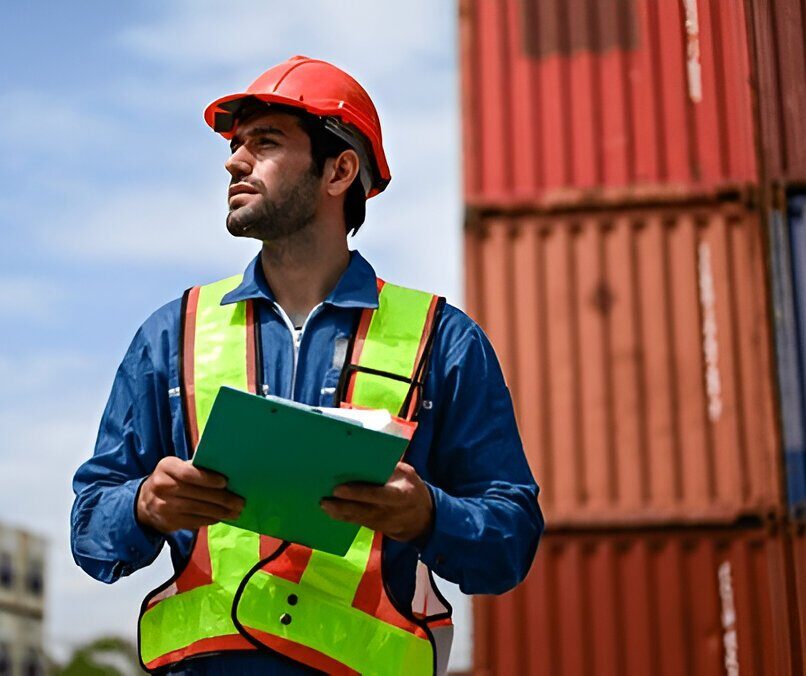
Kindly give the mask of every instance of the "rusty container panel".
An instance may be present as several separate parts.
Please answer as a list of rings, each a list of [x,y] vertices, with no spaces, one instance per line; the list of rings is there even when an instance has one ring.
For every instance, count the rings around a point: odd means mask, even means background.
[[[465,181],[466,201],[472,205],[498,205],[594,198],[601,191],[625,195],[706,191],[757,181],[749,57],[744,3],[695,0],[460,0],[460,35]]]
[[[786,508],[781,490],[782,462],[778,449],[762,235],[758,214],[737,205],[713,205],[518,216],[483,216],[468,222],[465,238],[466,309],[487,331],[499,356],[513,397],[526,452],[541,489],[541,502],[550,526],[575,526],[707,521],[729,523],[745,515],[766,516]]]
[[[806,5],[800,0],[750,0],[748,15],[750,23],[751,50],[758,90],[758,107],[764,178],[769,182],[806,184],[806,72]]]
[[[800,651],[804,661],[804,668],[806,668],[806,526],[801,523],[791,526],[791,542],[792,550],[791,571],[788,576],[792,583],[787,591],[791,598],[795,599],[796,612],[794,618],[797,631],[796,636],[798,640]]]
[[[795,676],[803,673],[794,595],[790,593],[792,578],[787,537],[758,530],[711,530],[693,529],[627,532],[546,533],[531,571],[524,584],[502,597],[474,597],[474,673],[480,676],[520,674],[526,676],[643,676],[650,674],[661,676]]]

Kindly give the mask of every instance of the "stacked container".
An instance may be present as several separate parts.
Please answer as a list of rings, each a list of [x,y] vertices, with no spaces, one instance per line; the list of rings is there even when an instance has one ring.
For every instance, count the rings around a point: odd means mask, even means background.
[[[466,307],[488,332],[498,352],[514,399],[526,452],[539,484],[548,526],[531,574],[522,587],[500,598],[480,597],[475,604],[475,669],[478,674],[780,674],[803,674],[806,627],[806,545],[798,524],[806,505],[806,192],[806,7],[798,0],[460,0],[460,14],[466,216]]]

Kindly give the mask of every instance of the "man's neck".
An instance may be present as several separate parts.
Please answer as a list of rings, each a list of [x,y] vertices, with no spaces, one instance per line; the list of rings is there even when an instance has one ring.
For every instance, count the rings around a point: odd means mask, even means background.
[[[334,288],[349,264],[350,256],[345,237],[336,238],[319,228],[306,228],[291,236],[278,241],[264,242],[261,254],[261,264],[264,275],[278,303],[296,326],[300,326],[313,308],[324,300]]]

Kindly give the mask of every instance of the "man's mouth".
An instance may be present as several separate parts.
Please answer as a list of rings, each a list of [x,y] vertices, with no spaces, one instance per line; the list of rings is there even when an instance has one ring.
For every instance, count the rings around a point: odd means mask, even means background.
[[[238,195],[243,194],[258,194],[258,191],[251,185],[247,183],[240,182],[231,186],[228,192],[228,196],[230,199]]]

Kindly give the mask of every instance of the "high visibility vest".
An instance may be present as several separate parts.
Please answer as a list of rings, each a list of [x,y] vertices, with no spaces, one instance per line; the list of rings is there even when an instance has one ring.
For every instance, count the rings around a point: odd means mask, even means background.
[[[143,599],[138,627],[138,644],[142,664],[150,673],[198,656],[229,651],[268,650],[329,674],[445,674],[452,636],[451,609],[434,584],[429,570],[418,561],[414,599],[410,608],[401,608],[386,592],[382,567],[382,534],[362,527],[344,558],[219,523],[199,529],[186,567]],[[363,310],[340,381],[338,400],[342,406],[384,408],[414,429],[441,298],[379,281],[379,308]],[[181,393],[189,447],[195,449],[220,386],[225,385],[257,394],[260,377],[258,321],[251,300],[221,306],[222,297],[241,283],[240,275],[188,291],[183,299],[180,363]]]

